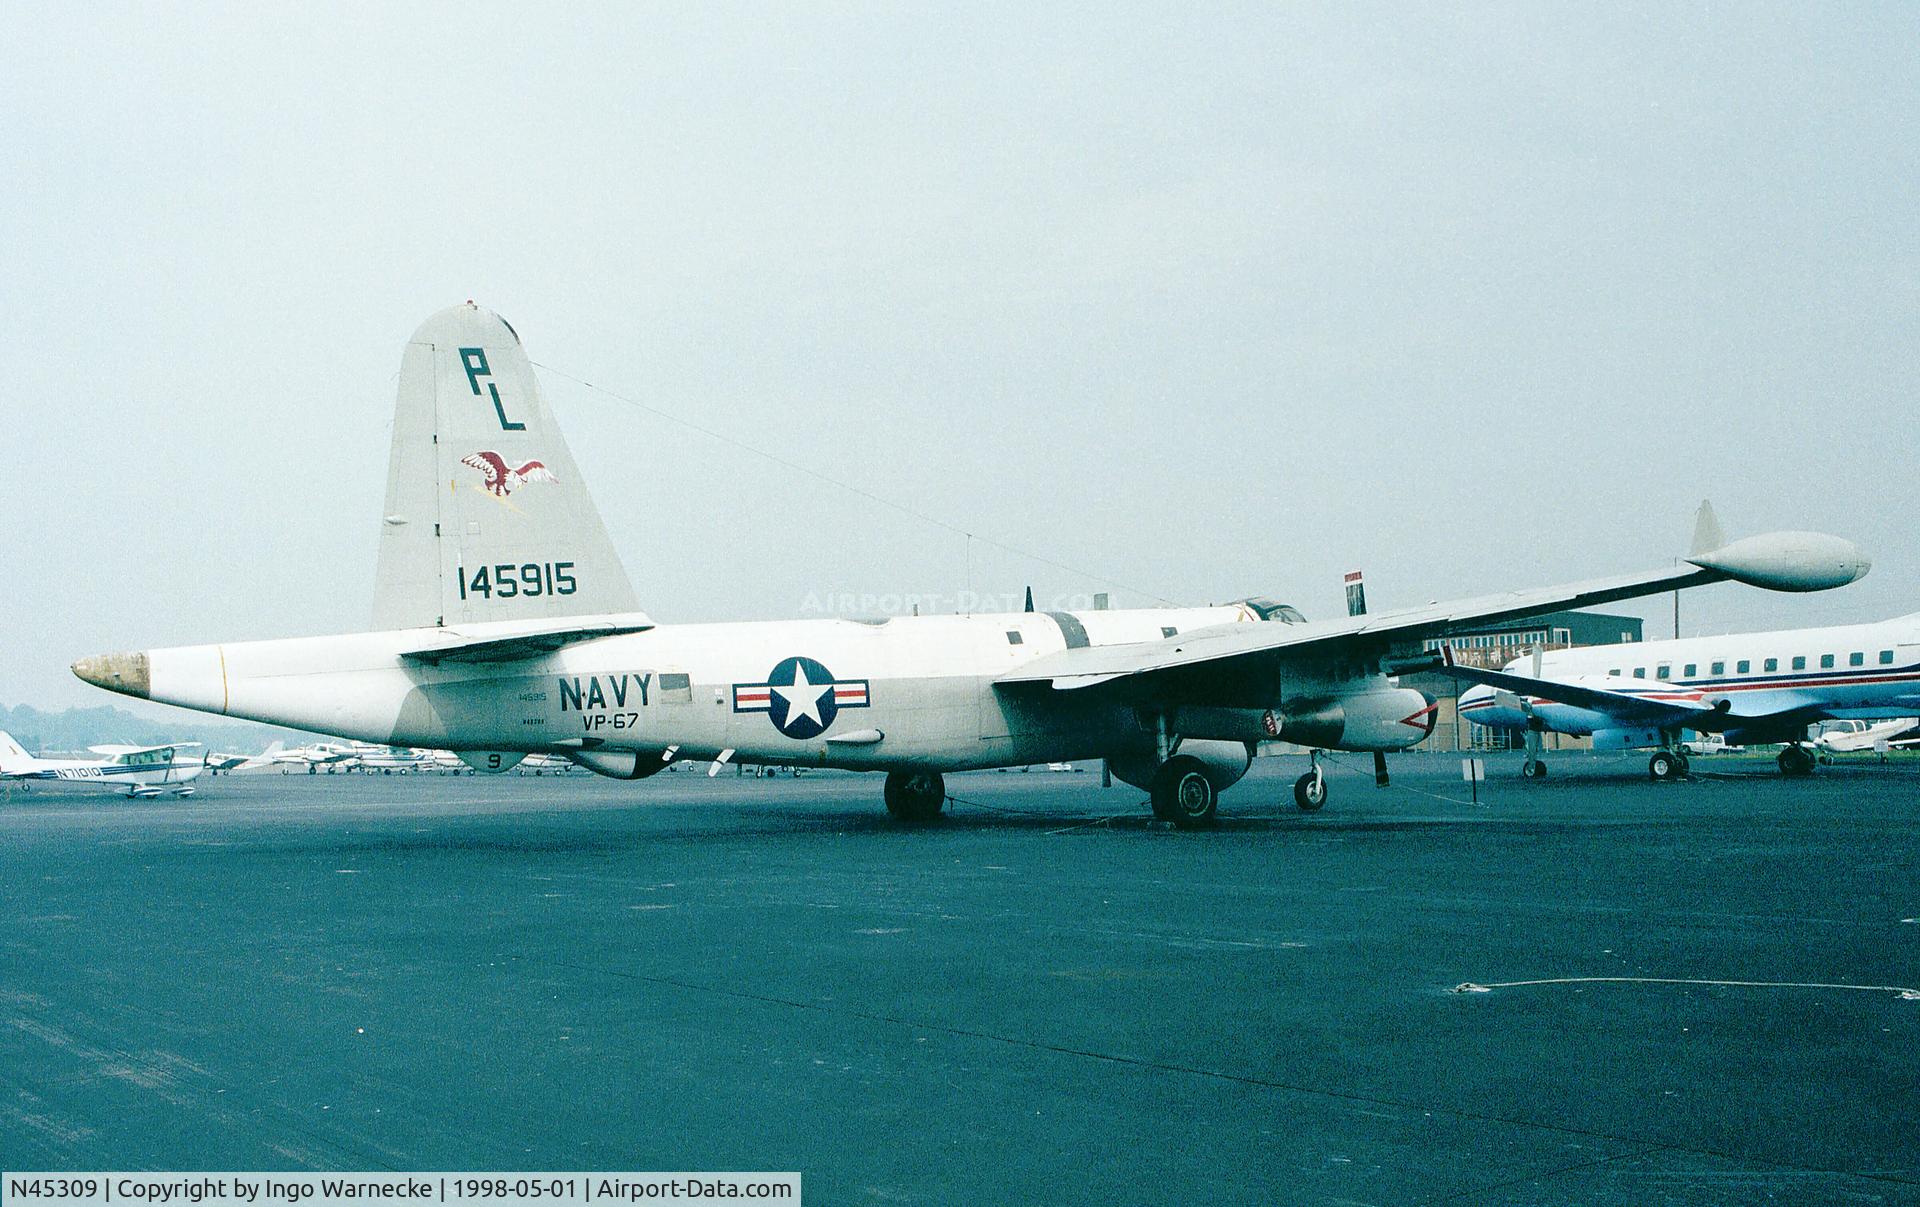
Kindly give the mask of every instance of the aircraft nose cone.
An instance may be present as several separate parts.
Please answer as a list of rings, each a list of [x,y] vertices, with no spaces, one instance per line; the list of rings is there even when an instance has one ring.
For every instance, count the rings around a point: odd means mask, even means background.
[[[83,657],[72,664],[71,670],[79,679],[101,688],[144,699],[149,697],[150,685],[149,661],[145,652],[98,655]]]

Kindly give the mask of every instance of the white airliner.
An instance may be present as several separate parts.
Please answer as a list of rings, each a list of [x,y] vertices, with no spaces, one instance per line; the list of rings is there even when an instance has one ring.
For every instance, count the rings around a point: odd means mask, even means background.
[[[1863,719],[1910,716],[1920,704],[1920,613],[1880,623],[1577,648],[1522,657],[1499,672],[1452,665],[1448,673],[1478,684],[1460,696],[1459,714],[1475,724],[1535,734],[1543,731],[1592,736],[1596,750],[1657,747],[1648,764],[1652,779],[1663,780],[1685,776],[1689,762],[1678,741],[1681,731],[1722,734],[1734,744],[1787,743],[1777,760],[1781,772],[1792,777],[1811,773],[1815,758],[1803,744],[1810,724],[1828,719]],[[1546,773],[1533,738],[1522,772],[1533,778]]]
[[[90,749],[105,757],[95,760],[43,759],[28,754],[11,735],[0,731],[0,780],[57,780],[95,784],[125,791],[129,797],[152,798],[169,791],[181,796],[193,795],[192,781],[205,769],[203,760],[196,757],[178,758],[179,753],[200,743],[180,743],[148,747],[124,746],[97,746]]]
[[[884,800],[896,817],[930,819],[945,806],[944,771],[1104,759],[1121,780],[1148,789],[1155,813],[1185,827],[1212,822],[1219,792],[1242,777],[1256,742],[1279,738],[1319,751],[1388,752],[1414,746],[1432,731],[1434,702],[1393,678],[1406,665],[1427,666],[1421,642],[1464,626],[1729,580],[1790,592],[1840,587],[1867,572],[1866,558],[1844,539],[1788,532],[1732,543],[1676,567],[1311,624],[1292,608],[1256,598],[1220,607],[694,624],[656,623],[642,612],[513,328],[471,302],[431,316],[408,341],[402,359],[377,568],[373,632],[206,645],[84,657],[72,669],[84,681],[133,696],[374,742],[453,749],[479,770],[507,771],[528,753],[559,754],[606,777],[642,779],[679,757],[887,772]],[[1327,788],[1316,756],[1294,787],[1302,808],[1320,808]]]

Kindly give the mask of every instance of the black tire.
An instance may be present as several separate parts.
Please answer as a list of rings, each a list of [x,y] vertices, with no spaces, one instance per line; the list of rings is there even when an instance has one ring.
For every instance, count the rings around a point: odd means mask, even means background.
[[[1777,759],[1777,764],[1782,775],[1793,778],[1805,777],[1811,775],[1814,768],[1814,759],[1803,747],[1789,746],[1782,750]]]
[[[1544,779],[1547,774],[1547,767],[1543,760],[1529,760],[1523,764],[1523,777],[1530,779]]]
[[[1683,765],[1677,756],[1667,751],[1658,751],[1649,759],[1649,776],[1656,782],[1666,782],[1680,778],[1683,773]]]
[[[1217,821],[1217,790],[1203,763],[1189,756],[1174,756],[1155,773],[1150,790],[1150,796],[1155,816],[1184,829],[1208,828]]]
[[[1294,785],[1294,796],[1297,807],[1302,811],[1311,812],[1317,811],[1325,805],[1328,794],[1324,776],[1309,772],[1298,778]]]
[[[941,814],[946,800],[943,777],[938,772],[891,772],[886,777],[883,795],[888,812],[897,819],[913,822],[935,821]]]

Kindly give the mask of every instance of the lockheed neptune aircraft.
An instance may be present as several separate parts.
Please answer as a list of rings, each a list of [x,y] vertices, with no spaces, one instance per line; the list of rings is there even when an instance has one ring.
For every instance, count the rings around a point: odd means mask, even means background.
[[[1256,598],[1221,607],[695,624],[658,624],[644,614],[511,325],[471,302],[433,315],[403,351],[378,558],[372,632],[214,644],[85,657],[72,668],[86,682],[141,698],[390,745],[453,749],[480,770],[506,771],[529,753],[558,754],[607,777],[643,779],[678,757],[885,771],[884,803],[898,818],[929,819],[945,806],[944,771],[1105,758],[1117,777],[1148,790],[1154,813],[1185,827],[1212,822],[1218,793],[1243,776],[1255,742],[1281,738],[1317,752],[1294,792],[1302,808],[1318,809],[1327,797],[1318,751],[1400,751],[1431,733],[1434,702],[1394,679],[1427,640],[1467,625],[1730,580],[1788,592],[1826,589],[1858,580],[1868,563],[1846,540],[1785,532],[1733,543],[1671,568],[1313,624],[1292,608]]]
[[[1546,652],[1513,661],[1501,672],[1451,665],[1448,673],[1478,684],[1460,696],[1459,715],[1477,724],[1528,733],[1529,753],[1522,772],[1531,778],[1546,775],[1536,736],[1543,731],[1592,736],[1597,750],[1656,746],[1648,767],[1654,781],[1685,776],[1689,763],[1679,741],[1682,731],[1721,734],[1734,744],[1787,743],[1777,760],[1782,774],[1801,777],[1812,772],[1816,758],[1804,745],[1810,724],[1823,720],[1906,717],[1920,707],[1920,613],[1874,624],[1683,639]]]

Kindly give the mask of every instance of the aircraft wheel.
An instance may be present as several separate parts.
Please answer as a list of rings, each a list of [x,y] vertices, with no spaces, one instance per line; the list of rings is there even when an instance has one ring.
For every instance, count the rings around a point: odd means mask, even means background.
[[[1297,779],[1294,786],[1294,798],[1299,809],[1310,812],[1317,811],[1323,807],[1327,799],[1328,793],[1324,776],[1314,771],[1310,771]]]
[[[1203,764],[1191,756],[1175,756],[1162,765],[1153,778],[1150,795],[1155,815],[1184,829],[1205,828],[1217,820],[1217,791]]]
[[[1811,774],[1814,767],[1814,760],[1802,746],[1788,746],[1778,756],[1777,763],[1781,774],[1788,777],[1803,777]]]
[[[1684,764],[1678,756],[1668,751],[1658,751],[1649,759],[1649,776],[1656,782],[1665,782],[1677,779],[1684,775]]]
[[[939,818],[945,803],[944,779],[938,772],[892,772],[887,775],[883,794],[888,812],[896,818],[907,821],[930,821]]]
[[[1547,767],[1543,760],[1529,759],[1523,765],[1523,777],[1530,779],[1544,779],[1547,774]]]
[[[317,774],[318,767],[314,765],[310,765],[308,769],[308,775]]]

